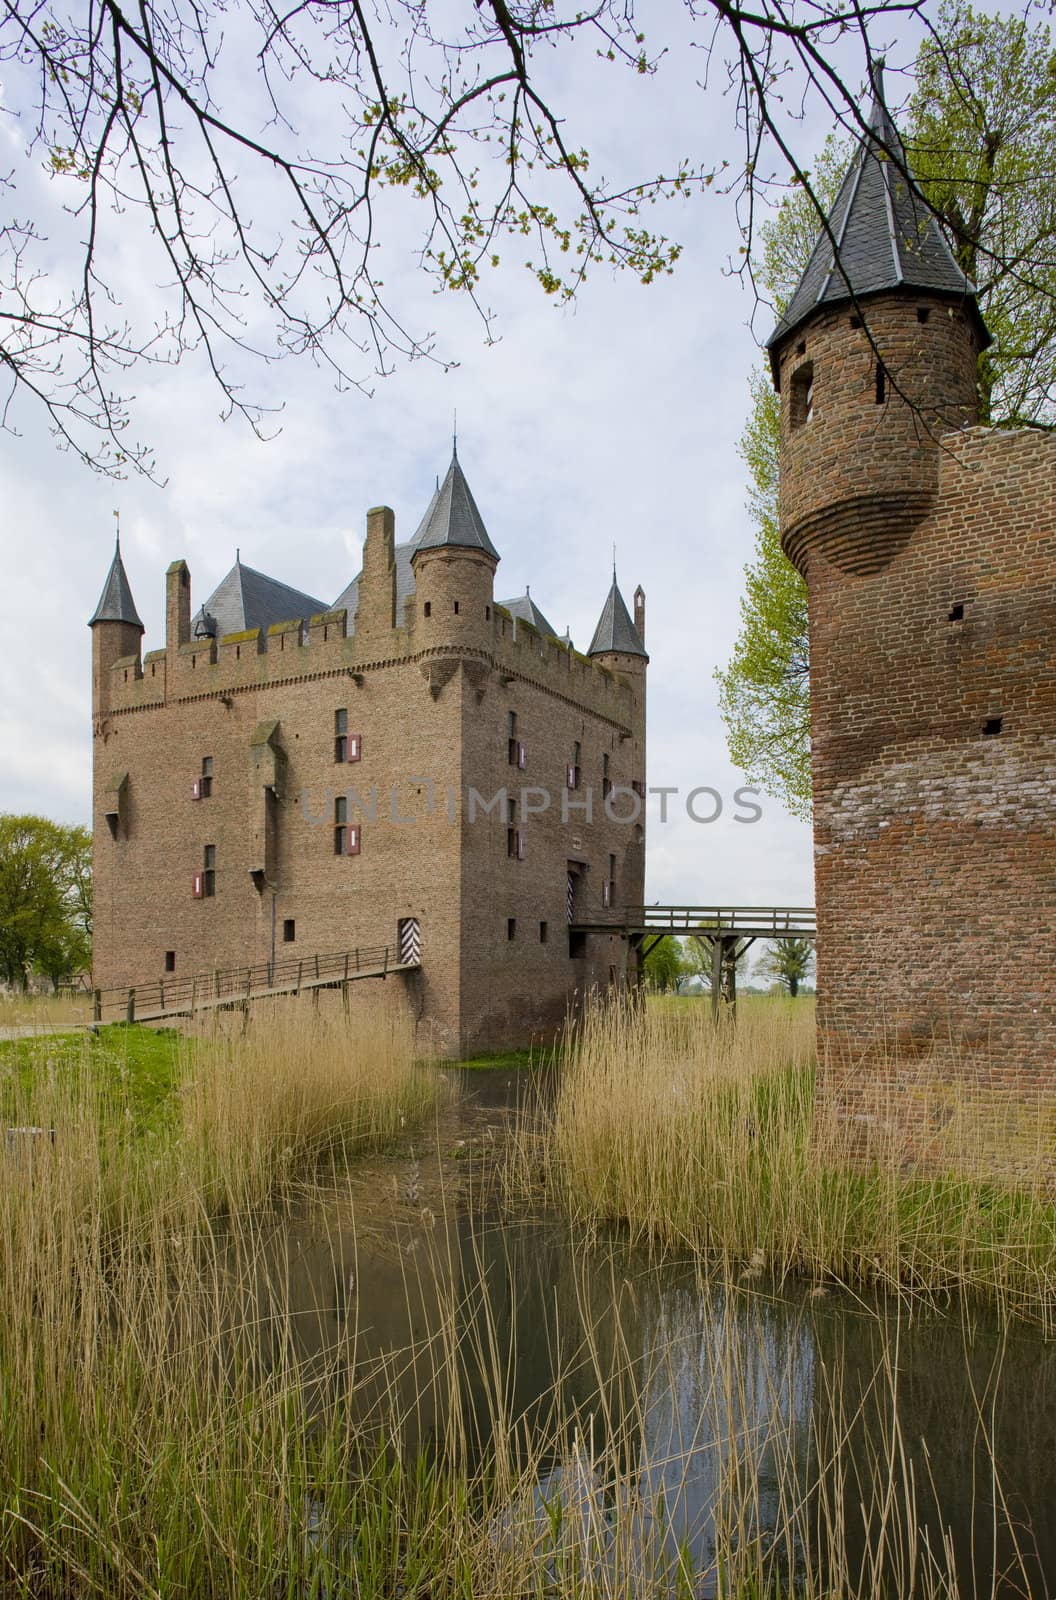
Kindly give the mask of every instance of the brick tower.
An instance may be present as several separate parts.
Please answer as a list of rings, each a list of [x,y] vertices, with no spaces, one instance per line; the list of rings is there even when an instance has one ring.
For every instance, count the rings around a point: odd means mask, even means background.
[[[989,340],[973,291],[908,180],[903,146],[886,110],[878,68],[870,121],[808,266],[768,345],[781,404],[781,521],[783,546],[809,585],[820,1047],[825,1087],[863,1116],[862,1097],[906,1083],[908,1069],[1056,1088],[1056,825],[1056,440],[1034,431],[977,427],[976,359]]]

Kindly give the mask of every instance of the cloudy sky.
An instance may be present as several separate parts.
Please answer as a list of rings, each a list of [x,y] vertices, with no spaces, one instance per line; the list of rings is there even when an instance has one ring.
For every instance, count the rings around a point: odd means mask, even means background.
[[[549,618],[585,647],[606,594],[615,543],[620,584],[627,598],[639,582],[647,592],[650,783],[688,789],[709,784],[727,799],[723,814],[710,825],[694,824],[676,801],[665,825],[651,802],[647,897],[661,901],[806,904],[812,901],[811,832],[770,799],[753,827],[733,821],[733,793],[745,779],[729,764],[713,678],[736,638],[742,569],[753,548],[737,441],[747,408],[747,382],[770,322],[728,267],[740,244],[732,201],[713,191],[648,218],[685,246],[674,275],[646,287],[599,270],[572,309],[547,300],[512,251],[484,286],[499,342],[487,347],[471,309],[453,296],[435,296],[414,270],[409,234],[400,219],[386,265],[388,287],[436,337],[455,370],[417,361],[376,384],[373,397],[336,391],[323,372],[295,362],[248,370],[252,395],[280,409],[272,438],[261,443],[240,420],[221,421],[221,399],[199,361],[137,375],[133,427],[155,445],[164,487],[137,478],[114,485],[55,450],[41,417],[22,404],[11,415],[19,434],[0,433],[4,558],[4,647],[0,652],[0,719],[6,760],[0,806],[75,821],[90,817],[90,617],[111,557],[114,507],[120,508],[125,563],[150,649],[163,643],[164,570],[174,557],[188,560],[197,606],[241,553],[246,563],[331,601],[359,568],[366,508],[383,501],[395,507],[398,536],[409,537],[450,454],[453,413],[458,413],[459,455],[501,560],[496,594],[519,595],[527,584]],[[731,103],[717,82],[702,88],[700,55],[675,47],[655,80],[630,86],[610,68],[601,78],[582,55],[548,63],[551,89],[575,113],[598,166],[637,177],[687,152],[708,161],[739,156]],[[150,260],[130,227],[108,245],[116,279],[137,297],[151,294]],[[45,181],[23,160],[22,205],[44,197]],[[808,104],[800,147],[821,142],[827,122]],[[7,123],[4,136],[18,145],[19,124]]]

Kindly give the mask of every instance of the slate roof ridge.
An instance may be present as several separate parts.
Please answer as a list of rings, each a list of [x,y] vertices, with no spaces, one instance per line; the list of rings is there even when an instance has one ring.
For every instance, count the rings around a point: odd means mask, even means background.
[[[245,564],[237,553],[235,563],[195,615],[193,626],[206,622],[205,633],[215,632],[217,637],[251,628],[269,626],[277,622],[312,616],[328,609],[323,601]]]
[[[936,217],[918,192],[902,139],[886,105],[883,90],[883,60],[871,62],[872,106],[848,169],[793,294],[766,343],[773,361],[775,347],[820,306],[898,289],[914,289],[967,300],[986,336],[975,298],[976,289],[956,260]]]
[[[612,584],[592,639],[587,651],[589,656],[605,653],[635,654],[645,657],[647,653],[620,592],[614,570]]]
[[[121,556],[119,536],[115,543],[115,552],[97,605],[88,625],[92,626],[100,622],[126,622],[138,627],[141,632],[146,631],[137,611]]]

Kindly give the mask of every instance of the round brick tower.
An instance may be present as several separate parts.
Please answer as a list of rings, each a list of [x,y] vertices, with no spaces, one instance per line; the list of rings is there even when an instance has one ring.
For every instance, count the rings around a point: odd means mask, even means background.
[[[438,487],[415,540],[411,561],[415,577],[416,629],[419,648],[455,646],[461,651],[488,651],[491,642],[494,576],[500,556],[490,539],[455,452],[444,482]]]
[[[1007,729],[1013,695],[980,648],[985,589],[999,583],[964,530],[975,514],[981,474],[970,458],[978,438],[978,353],[989,341],[973,291],[912,184],[903,147],[884,105],[881,71],[877,67],[869,123],[802,278],[767,346],[781,402],[780,512],[783,549],[806,579],[809,597],[812,763],[818,944],[819,1041],[822,1102],[829,1091],[865,1125],[881,1119],[874,1098],[904,1099],[903,1064],[987,1063],[1013,994],[996,964],[980,978],[979,885],[1012,872],[1013,841],[980,821],[988,794],[1013,786],[1013,745],[989,738]]]

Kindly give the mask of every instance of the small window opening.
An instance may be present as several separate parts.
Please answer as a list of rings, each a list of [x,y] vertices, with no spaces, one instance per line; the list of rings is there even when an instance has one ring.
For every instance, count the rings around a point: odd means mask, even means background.
[[[215,893],[215,873],[216,851],[215,845],[206,845],[204,849],[203,862],[203,893],[205,897],[213,897]]]
[[[164,972],[171,973],[176,971],[176,954],[174,950],[169,950],[165,952],[164,961]]]
[[[425,601],[423,607],[423,613],[426,618],[431,617],[431,601]]]
[[[347,819],[348,803],[347,796],[337,796],[334,802],[334,821],[333,834],[335,855],[342,855],[346,853],[345,849],[347,838]]]
[[[288,943],[295,942],[296,932],[295,923],[295,919],[290,918],[283,921],[283,942]]]
[[[516,937],[516,918],[511,917],[507,919],[506,927],[507,929],[507,941],[513,941]]]
[[[582,959],[586,954],[586,933],[580,930],[569,930],[569,959]]]
[[[240,660],[240,645],[236,645],[236,660]]]
[[[875,403],[881,405],[886,402],[887,392],[887,383],[886,370],[882,361],[878,360],[876,364],[875,379]]]
[[[516,821],[516,802],[514,798],[508,796],[507,801],[507,823],[511,826],[515,825]]]
[[[453,603],[453,607],[455,615],[459,614],[460,608],[460,603],[457,599]]]
[[[334,760],[338,763],[343,763],[347,760],[348,750],[347,734],[348,730],[347,708],[336,709],[334,715],[334,730],[335,734],[334,749]]]
[[[813,363],[805,363],[793,374],[791,393],[791,422],[794,429],[812,421],[814,397]]]
[[[806,340],[798,342],[797,347],[797,354],[802,355],[806,353]]]
[[[612,782],[610,772],[610,757],[608,752],[603,752],[602,786],[603,797],[608,797],[612,789]]]
[[[1000,735],[1002,731],[1003,721],[1002,717],[993,717],[986,720],[983,727],[983,735],[987,737],[992,737]]]
[[[964,620],[965,612],[965,607],[963,603],[955,603],[951,608],[948,614],[948,620],[951,622],[956,622]]]
[[[485,605],[485,619],[490,621],[491,617],[491,609],[490,605]]]
[[[213,759],[210,755],[202,758],[200,793],[202,798],[210,796],[212,792],[213,770]]]
[[[517,766],[519,757],[519,743],[517,737],[517,712],[510,710],[508,714],[507,724],[508,734],[508,764]]]
[[[917,319],[919,323],[924,324],[928,322],[930,314],[930,307],[922,306],[917,308]]]
[[[539,922],[539,939],[540,943],[544,944],[548,942],[548,923],[545,919]]]
[[[857,315],[851,315],[849,319],[849,324],[852,329],[860,329],[862,326],[862,318]]]

